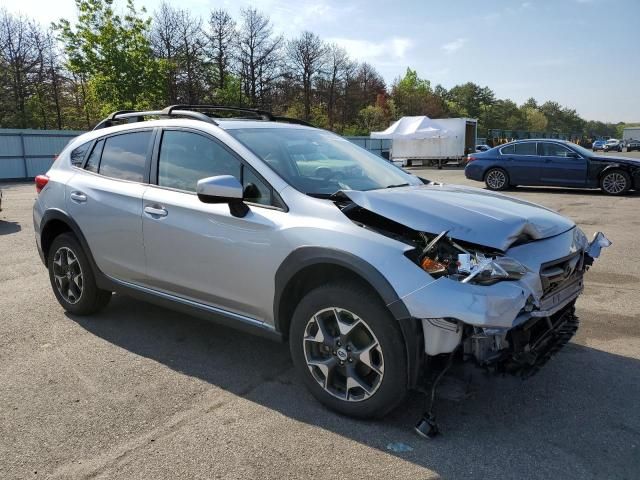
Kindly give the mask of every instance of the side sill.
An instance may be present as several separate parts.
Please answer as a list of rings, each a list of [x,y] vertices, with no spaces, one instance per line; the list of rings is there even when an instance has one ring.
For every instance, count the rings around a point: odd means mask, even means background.
[[[283,336],[271,326],[261,321],[215,307],[190,300],[110,277],[106,277],[109,281],[113,290],[119,293],[183,313],[232,328],[273,340],[283,342]]]

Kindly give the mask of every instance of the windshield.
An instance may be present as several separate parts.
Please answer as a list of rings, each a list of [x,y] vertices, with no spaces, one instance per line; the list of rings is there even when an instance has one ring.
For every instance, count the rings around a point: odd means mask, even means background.
[[[418,178],[405,172],[391,163],[356,146],[344,138],[326,131],[291,128],[249,128],[226,130],[230,134],[252,151],[293,187],[302,192],[314,196],[329,196],[339,190],[371,190],[410,185],[418,185],[422,183]]]

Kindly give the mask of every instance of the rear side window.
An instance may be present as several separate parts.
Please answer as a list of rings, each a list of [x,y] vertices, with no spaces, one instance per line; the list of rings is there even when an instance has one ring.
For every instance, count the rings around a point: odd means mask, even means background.
[[[515,145],[508,145],[510,146],[503,147],[500,151],[502,155],[511,155],[515,153]]]
[[[536,148],[536,142],[527,142],[525,143],[521,143],[515,144],[515,155],[537,155]]]
[[[216,175],[231,175],[240,180],[241,162],[223,147],[216,142],[206,137],[192,132],[167,130],[163,133],[158,164],[158,185],[183,190],[195,192],[198,180]]]
[[[104,140],[99,140],[95,145],[89,157],[85,166],[85,170],[91,171],[97,173],[100,161],[100,157],[104,143]]]
[[[76,148],[71,152],[70,157],[72,166],[81,167],[85,156],[92,142],[88,142]]]
[[[152,131],[143,131],[117,135],[106,139],[99,167],[99,173],[109,177],[126,180],[139,182],[143,182],[148,148],[151,139]]]

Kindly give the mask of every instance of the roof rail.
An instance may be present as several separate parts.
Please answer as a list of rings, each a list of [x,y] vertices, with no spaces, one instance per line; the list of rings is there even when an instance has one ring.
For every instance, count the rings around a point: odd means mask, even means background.
[[[196,105],[182,104],[167,106],[163,111],[168,115],[171,115],[174,110],[196,110],[223,111],[249,113],[261,118],[262,120],[273,121],[274,117],[270,112],[258,109],[254,109],[246,107],[239,107],[219,105],[209,104]]]
[[[191,118],[218,125],[213,119],[202,113],[186,110],[172,110],[166,113],[164,110],[144,111],[138,111],[124,110],[122,111],[117,111],[112,113],[94,127],[93,130],[109,127],[113,125],[115,121],[122,120],[126,120],[131,123],[144,121],[144,117],[151,116],[167,117],[174,116],[178,116]]]
[[[219,125],[212,117],[196,110],[238,112],[251,114],[258,117],[262,120],[269,121],[283,122],[308,126],[314,126],[305,121],[282,116],[274,116],[270,112],[262,110],[243,107],[238,107],[219,105],[199,105],[177,104],[168,106],[161,110],[143,111],[123,110],[113,112],[95,126],[93,130],[109,127],[118,121],[126,120],[130,123],[145,121],[145,117],[153,116],[162,117],[185,117],[199,120],[216,125]]]

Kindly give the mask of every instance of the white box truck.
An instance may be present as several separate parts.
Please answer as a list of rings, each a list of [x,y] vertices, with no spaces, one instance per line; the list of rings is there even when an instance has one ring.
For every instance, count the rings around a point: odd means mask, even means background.
[[[631,140],[640,140],[640,127],[636,126],[638,127],[628,127],[623,129],[623,135],[622,139],[625,143]]]
[[[390,158],[394,163],[404,166],[420,164],[425,165],[443,165],[450,162],[462,164],[467,154],[475,151],[477,135],[477,119],[466,118],[431,119],[425,116],[419,117],[403,117],[383,132],[372,132],[371,138],[388,138],[392,140],[390,152]]]

